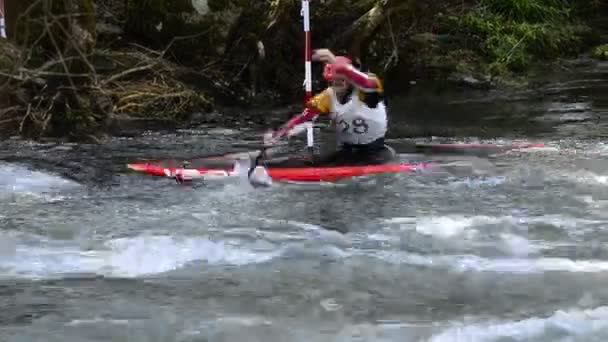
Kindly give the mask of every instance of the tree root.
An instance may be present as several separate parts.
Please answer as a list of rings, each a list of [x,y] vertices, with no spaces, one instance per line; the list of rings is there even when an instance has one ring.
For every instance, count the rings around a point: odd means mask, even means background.
[[[209,109],[213,106],[209,99],[176,80],[172,77],[180,68],[162,59],[168,48],[163,51],[156,51],[148,49],[111,52],[96,50],[88,54],[79,52],[67,57],[58,50],[57,57],[38,65],[33,64],[26,54],[22,54],[20,50],[6,42],[0,42],[3,50],[15,52],[7,62],[0,64],[0,102],[4,108],[0,111],[0,131],[10,134],[17,132],[23,136],[36,139],[46,136],[68,136],[74,138],[84,137],[89,140],[91,136],[101,133],[112,114],[118,114],[169,119],[182,119],[186,114],[202,109]],[[93,56],[111,61],[114,67],[105,72],[97,72],[91,60]],[[90,72],[86,73],[73,72],[70,62],[79,62]]]

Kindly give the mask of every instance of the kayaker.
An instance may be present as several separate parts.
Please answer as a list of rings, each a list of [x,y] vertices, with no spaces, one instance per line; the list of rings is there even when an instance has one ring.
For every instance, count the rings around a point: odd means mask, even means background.
[[[289,135],[293,128],[307,121],[313,120],[319,115],[329,115],[335,127],[338,149],[315,160],[315,164],[326,165],[379,164],[393,159],[395,153],[390,147],[386,146],[384,140],[387,129],[387,116],[382,83],[378,77],[372,73],[360,71],[361,65],[344,56],[336,56],[328,49],[318,49],[312,56],[313,60],[325,63],[323,74],[325,80],[329,83],[328,87],[309,101],[304,111],[290,120],[280,129],[272,134],[271,143],[278,141],[281,137]]]

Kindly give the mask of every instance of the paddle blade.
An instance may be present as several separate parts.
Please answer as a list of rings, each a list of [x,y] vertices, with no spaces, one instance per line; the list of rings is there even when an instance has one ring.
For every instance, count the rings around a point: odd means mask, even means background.
[[[262,166],[255,166],[255,168],[252,168],[252,161],[248,157],[243,159],[239,159],[235,161],[234,171],[238,176],[240,182],[244,183],[248,183],[254,187],[267,187],[272,185],[272,179],[269,175],[267,169]]]
[[[268,187],[272,185],[272,179],[269,175],[268,170],[262,166],[256,166],[249,174],[249,181],[252,186],[257,187]]]

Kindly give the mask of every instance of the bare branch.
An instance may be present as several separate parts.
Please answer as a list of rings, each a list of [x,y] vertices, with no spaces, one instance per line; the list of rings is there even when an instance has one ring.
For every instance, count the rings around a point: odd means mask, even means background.
[[[23,130],[24,124],[27,118],[30,116],[31,112],[31,104],[28,104],[27,107],[26,113],[22,120],[21,121],[19,127],[19,132],[22,133],[23,133]]]
[[[132,68],[124,71],[120,73],[116,74],[105,80],[101,82],[100,86],[104,86],[130,74],[135,73],[141,71],[152,69],[155,65],[157,63],[151,63],[146,65]]]
[[[0,118],[8,113],[13,112],[15,112],[21,107],[17,106],[13,106],[11,107],[5,108],[0,110]]]

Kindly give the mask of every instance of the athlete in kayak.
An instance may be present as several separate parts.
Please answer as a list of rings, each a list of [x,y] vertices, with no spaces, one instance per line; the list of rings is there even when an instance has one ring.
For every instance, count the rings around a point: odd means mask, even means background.
[[[343,56],[335,56],[329,49],[319,49],[312,55],[313,59],[325,63],[323,75],[329,86],[323,91],[311,99],[302,113],[288,121],[283,127],[272,134],[270,143],[274,143],[284,136],[289,135],[296,126],[316,118],[320,115],[329,115],[335,125],[338,150],[314,160],[315,165],[357,165],[380,164],[393,160],[395,152],[383,142],[387,129],[387,115],[382,84],[379,78],[372,73],[360,71],[360,63],[354,63],[350,58]]]

